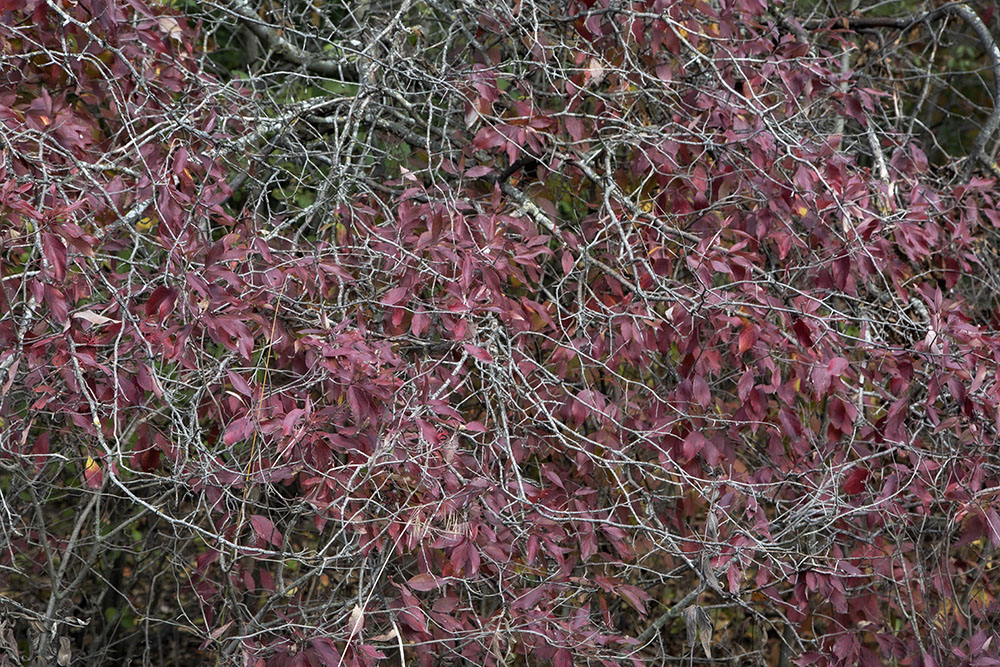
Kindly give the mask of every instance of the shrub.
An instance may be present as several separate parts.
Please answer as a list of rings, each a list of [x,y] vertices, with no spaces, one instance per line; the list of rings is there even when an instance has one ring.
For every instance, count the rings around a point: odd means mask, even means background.
[[[195,17],[132,0],[34,1],[1,5],[7,84],[0,97],[4,134],[0,232],[3,545],[0,578],[10,619],[6,657],[82,664],[208,660],[256,665],[372,665],[384,659],[425,664],[654,664],[687,658],[816,664],[995,664],[997,508],[997,339],[991,287],[979,283],[997,210],[992,180],[973,172],[990,136],[976,142],[963,172],[926,153],[889,95],[839,55],[854,33],[751,0],[603,4],[576,0],[555,11],[534,3],[295,4],[251,8],[238,0]]]

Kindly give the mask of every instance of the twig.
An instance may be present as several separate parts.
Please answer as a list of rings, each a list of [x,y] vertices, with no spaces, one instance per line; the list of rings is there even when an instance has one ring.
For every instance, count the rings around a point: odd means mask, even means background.
[[[649,642],[662,627],[672,618],[679,616],[690,604],[695,599],[705,590],[705,582],[703,580],[696,588],[691,591],[669,609],[656,619],[639,635],[638,640],[639,644],[643,645]]]

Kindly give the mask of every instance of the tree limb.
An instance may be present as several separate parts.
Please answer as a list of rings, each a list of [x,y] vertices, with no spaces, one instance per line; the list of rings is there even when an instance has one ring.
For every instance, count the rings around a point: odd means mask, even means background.
[[[271,49],[274,53],[287,62],[304,67],[311,72],[322,76],[335,77],[342,81],[357,81],[358,73],[355,65],[343,59],[327,59],[299,48],[282,37],[275,29],[263,22],[246,0],[231,0],[230,10],[240,18],[246,26],[263,44]]]

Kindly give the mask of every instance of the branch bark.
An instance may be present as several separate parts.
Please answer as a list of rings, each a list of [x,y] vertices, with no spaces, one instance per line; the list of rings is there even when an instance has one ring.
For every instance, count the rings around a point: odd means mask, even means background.
[[[343,59],[333,59],[323,58],[299,48],[280,35],[277,30],[266,24],[253,9],[246,0],[231,0],[230,9],[261,42],[286,62],[303,67],[312,73],[326,77],[335,77],[344,82],[357,82],[358,72],[355,65]]]

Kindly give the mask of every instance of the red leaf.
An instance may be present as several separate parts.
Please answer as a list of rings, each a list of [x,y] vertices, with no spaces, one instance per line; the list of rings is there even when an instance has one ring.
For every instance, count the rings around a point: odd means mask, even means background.
[[[738,343],[738,354],[742,355],[744,353],[755,345],[759,337],[759,329],[757,325],[748,322],[743,328],[739,336]]]
[[[739,399],[743,402],[745,402],[754,386],[755,375],[751,368],[747,368],[739,380],[737,388]]]
[[[283,542],[283,537],[271,520],[262,515],[251,515],[250,520],[254,532],[260,539],[277,547],[281,547]]]
[[[567,250],[563,252],[561,258],[561,265],[563,270],[566,275],[569,275],[575,265],[575,259],[571,253]]]
[[[846,402],[835,396],[829,399],[829,416],[831,425],[837,428],[843,433],[850,431],[857,416],[858,412],[856,406],[852,403]]]
[[[243,417],[233,421],[226,430],[223,436],[223,442],[226,446],[230,446],[237,442],[246,438],[252,431],[252,421],[247,417]]]
[[[465,176],[471,178],[478,178],[490,173],[494,170],[492,168],[484,165],[479,165],[466,170]]]
[[[574,141],[580,141],[583,137],[584,125],[576,116],[566,116],[564,121],[567,132]]]
[[[416,606],[410,606],[399,612],[399,618],[401,622],[415,632],[422,634],[426,634],[428,630],[426,623],[426,617],[421,609]]]
[[[61,281],[65,278],[67,261],[67,257],[66,248],[61,239],[54,234],[50,233],[42,233],[42,245],[43,255],[51,267],[53,276],[56,281]]]
[[[700,431],[694,430],[685,438],[682,447],[682,452],[686,460],[691,460],[701,452],[707,442],[706,438]]]
[[[62,291],[50,285],[44,285],[44,299],[54,319],[61,324],[65,323],[68,318],[68,304],[65,296]]]
[[[711,402],[711,393],[708,384],[702,375],[695,375],[692,380],[692,389],[693,395],[697,403],[703,408],[708,408]]]
[[[324,665],[336,665],[341,664],[342,660],[332,641],[326,637],[312,638],[310,642],[313,649]]]
[[[865,486],[864,482],[867,480],[869,473],[868,469],[857,467],[852,470],[843,483],[844,492],[848,494],[853,494],[861,492]]]
[[[852,652],[855,646],[855,640],[853,636],[849,634],[844,634],[834,644],[832,651],[840,660],[845,660]]]
[[[181,174],[187,165],[188,159],[188,152],[186,148],[182,147],[174,154],[172,173],[176,175]]]
[[[821,396],[827,393],[831,385],[831,376],[829,372],[829,368],[821,365],[817,365],[812,369],[811,376],[812,381],[817,393]]]
[[[890,407],[887,416],[884,428],[884,437],[888,440],[898,442],[903,442],[907,440],[907,435],[906,430],[903,426],[908,414],[909,402],[907,399],[903,398],[894,402]]]
[[[133,452],[132,461],[133,466],[147,472],[151,472],[158,467],[160,460],[161,452],[157,449],[150,447],[143,449],[137,449]]]
[[[436,445],[439,441],[439,435],[436,429],[430,423],[423,419],[417,419],[417,424],[421,435],[426,442],[431,445]]]
[[[546,307],[536,301],[524,297],[522,299],[522,303],[537,314],[540,319],[546,324],[553,329],[558,329],[558,328],[549,311]]]
[[[721,458],[721,453],[712,440],[705,439],[702,451],[702,455],[706,463],[711,466],[717,466]]]
[[[295,408],[287,413],[281,420],[282,426],[282,431],[283,435],[290,435],[293,431],[298,420],[305,414],[305,410],[299,408]]]
[[[103,483],[104,474],[99,464],[93,458],[88,457],[85,465],[84,474],[85,481],[88,487],[92,489],[99,489]]]
[[[995,509],[991,508],[985,513],[988,535],[990,540],[994,547],[1000,546],[1000,516]]]
[[[545,595],[550,587],[544,584],[535,588],[528,590],[520,595],[512,604],[512,609],[528,609],[536,605]]]
[[[424,310],[420,309],[414,314],[411,320],[411,333],[415,336],[420,337],[426,332],[430,321],[429,317]]]
[[[845,109],[846,113],[860,124],[863,128],[867,126],[867,119],[861,105],[855,96],[848,96],[845,100]]]
[[[812,191],[813,188],[815,175],[812,169],[804,164],[800,164],[793,178],[796,185],[806,191]]]
[[[629,602],[641,615],[646,616],[645,602],[651,600],[651,596],[635,586],[622,584],[617,589],[618,594]]]
[[[490,354],[484,348],[468,344],[463,344],[463,348],[473,357],[481,361],[493,364],[494,360]]]
[[[34,457],[35,470],[39,471],[44,467],[47,462],[50,449],[50,436],[48,431],[43,431],[36,439],[32,448],[32,454]]]
[[[811,348],[814,344],[808,324],[803,319],[796,319],[793,325],[793,330],[800,344],[806,348]]]
[[[735,561],[728,569],[727,573],[727,577],[730,593],[734,594],[739,592],[742,579],[742,572]]]
[[[421,592],[427,592],[438,588],[441,584],[440,580],[434,575],[427,573],[414,575],[406,584],[413,590]]]
[[[388,306],[395,305],[403,301],[409,292],[409,289],[405,287],[396,287],[398,288],[391,289],[381,301],[382,304]]]
[[[232,625],[234,621],[232,620],[217,628],[210,633],[210,637],[213,639],[217,639],[223,635],[228,628]]]
[[[172,310],[177,296],[177,290],[173,288],[162,285],[155,288],[148,298],[144,308],[147,318],[156,314],[159,322],[163,322]]]
[[[232,371],[227,371],[227,376],[235,389],[242,394],[248,397],[252,397],[253,393],[247,382],[238,374]]]
[[[828,363],[828,371],[832,377],[840,377],[847,368],[849,368],[850,364],[848,360],[841,357],[833,357]]]

